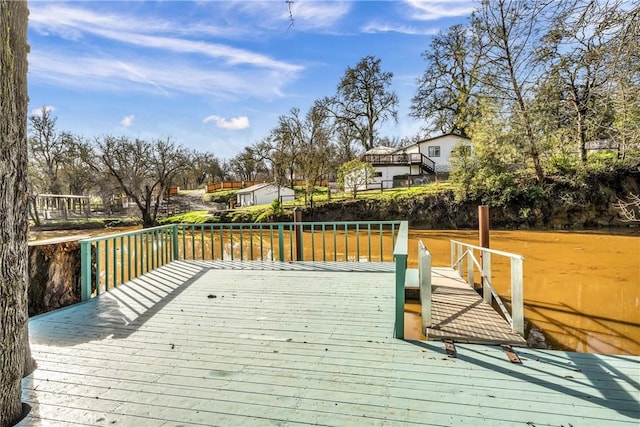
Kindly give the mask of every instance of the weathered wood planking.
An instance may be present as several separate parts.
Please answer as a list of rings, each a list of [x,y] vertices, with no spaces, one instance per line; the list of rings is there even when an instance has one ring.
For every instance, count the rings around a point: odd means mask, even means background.
[[[498,346],[457,344],[458,359],[447,358],[441,344],[393,340],[394,277],[391,273],[335,272],[310,270],[308,266],[289,267],[272,265],[270,271],[215,269],[205,263],[174,262],[109,293],[79,305],[34,318],[30,324],[32,347],[40,368],[22,383],[26,401],[34,408],[22,425],[242,425],[457,425],[637,425],[640,416],[639,397],[640,358],[518,349],[524,365],[512,365]]]
[[[498,344],[526,345],[525,339],[513,331],[507,321],[497,312],[474,290],[460,277],[457,271],[450,268],[432,268],[432,320],[431,327],[426,328],[425,336],[430,340],[437,340],[450,339],[460,342]]]

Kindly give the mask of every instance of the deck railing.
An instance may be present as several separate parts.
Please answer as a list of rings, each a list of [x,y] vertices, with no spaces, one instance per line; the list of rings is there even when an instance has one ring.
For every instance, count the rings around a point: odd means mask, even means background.
[[[524,336],[523,279],[523,256],[507,252],[495,250],[451,240],[451,267],[457,270],[461,277],[465,271],[464,265],[466,262],[466,277],[469,285],[474,288],[474,271],[478,270],[482,279],[483,298],[490,305],[495,301],[506,320],[510,323],[512,330]],[[510,303],[511,311],[509,311],[496,291],[492,281],[492,254],[510,259],[510,285],[511,299]],[[475,256],[476,251],[480,256],[480,260]]]
[[[396,283],[395,294],[395,337],[399,339],[404,339],[404,316],[405,294],[405,284],[407,267],[408,251],[408,222],[402,220],[394,248],[393,255],[395,262],[395,279]]]
[[[86,300],[174,260],[194,260],[273,261],[289,262],[298,261],[333,262],[392,262],[391,253],[399,238],[407,239],[406,223],[398,221],[369,221],[365,222],[300,222],[257,224],[188,224],[170,225],[81,240],[81,300]]]

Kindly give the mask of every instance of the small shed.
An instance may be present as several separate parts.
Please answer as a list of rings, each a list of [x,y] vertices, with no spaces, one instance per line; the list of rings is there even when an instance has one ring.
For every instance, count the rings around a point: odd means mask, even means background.
[[[237,206],[241,207],[248,206],[264,205],[272,203],[274,200],[278,199],[281,203],[287,201],[293,201],[295,198],[295,193],[293,189],[271,183],[261,183],[248,187],[237,192]]]

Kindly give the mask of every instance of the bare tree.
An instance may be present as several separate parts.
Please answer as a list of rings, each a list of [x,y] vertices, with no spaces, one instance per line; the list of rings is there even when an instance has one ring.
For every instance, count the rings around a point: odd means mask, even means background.
[[[538,136],[533,125],[529,102],[532,97],[532,92],[542,72],[537,51],[543,30],[547,27],[552,9],[556,3],[545,0],[526,1],[508,0],[483,0],[473,22],[475,32],[482,37],[481,41],[485,46],[486,52],[481,81],[484,88],[495,99],[503,101],[510,111],[512,126],[518,128],[523,135],[522,150],[533,164],[536,176],[540,182],[545,178],[540,158],[540,150],[538,144]]]
[[[366,189],[367,185],[373,181],[375,173],[375,170],[371,164],[357,159],[355,159],[340,166],[338,170],[338,181],[341,187],[346,191],[350,191],[354,199],[356,198],[359,190],[363,188]]]
[[[289,115],[281,116],[279,120],[280,124],[276,132],[280,140],[287,141],[292,150],[289,157],[291,162],[288,166],[292,181],[294,172],[298,172],[306,181],[305,190],[306,200],[312,205],[316,182],[327,172],[330,163],[330,159],[333,155],[332,131],[326,111],[322,106],[317,103],[302,118],[300,114],[300,110],[296,108],[292,109]]]
[[[67,152],[66,160],[61,167],[60,174],[61,181],[67,185],[70,194],[79,195],[86,195],[99,184],[103,177],[98,177],[84,159],[87,159],[89,155],[93,155],[90,143],[79,137],[71,135],[70,142]]]
[[[293,184],[296,170],[302,150],[301,135],[301,123],[298,108],[292,108],[289,114],[279,116],[277,126],[271,130],[270,134],[259,143],[255,145],[254,150],[260,158],[270,162],[275,181],[279,185],[284,185],[287,180],[291,186]]]
[[[640,195],[636,194],[630,193],[626,200],[618,199],[617,203],[614,206],[620,213],[623,217],[623,221],[629,222],[640,223]]]
[[[307,201],[313,206],[313,198],[318,181],[329,172],[335,153],[335,147],[332,141],[333,133],[333,129],[330,125],[329,120],[324,109],[316,103],[308,112],[302,125],[301,139],[302,151],[299,168],[306,181],[305,192]]]
[[[549,43],[554,69],[562,79],[566,95],[564,101],[569,108],[574,130],[574,139],[583,162],[587,160],[587,141],[594,139],[608,138],[612,136],[613,108],[612,101],[615,89],[613,85],[616,75],[622,71],[615,68],[616,56],[615,44],[626,19],[626,13],[619,2],[591,0],[573,0],[563,2],[565,8],[557,17],[546,38]]]
[[[179,184],[181,188],[190,189],[194,189],[199,188],[208,183],[213,182],[215,178],[221,176],[221,167],[220,162],[212,153],[206,152],[200,152],[196,150],[191,150],[188,154],[187,168],[177,177],[176,184]]]
[[[245,147],[243,151],[230,160],[229,164],[231,168],[240,179],[252,181],[256,179],[260,173],[264,173],[266,169],[262,160],[253,147]]]
[[[322,100],[321,104],[337,122],[337,126],[346,126],[352,130],[357,139],[366,150],[373,148],[376,140],[377,127],[383,122],[390,119],[397,121],[398,115],[397,111],[398,101],[397,95],[390,89],[393,73],[381,71],[381,60],[372,56],[364,56],[354,68],[348,67],[337,88],[336,96]]]
[[[428,49],[421,54],[427,63],[427,69],[418,81],[418,91],[412,100],[411,113],[413,117],[423,119],[428,122],[427,130],[438,130],[444,133],[451,133],[467,136],[467,128],[470,122],[476,114],[474,98],[477,94],[479,83],[479,74],[485,46],[480,42],[477,35],[463,25],[454,25],[445,32],[439,34],[434,37]]]
[[[35,363],[31,357],[28,332],[27,268],[28,210],[27,175],[28,166],[27,127],[27,54],[28,50],[27,35],[28,5],[26,1],[14,1],[0,0],[0,7],[0,236],[0,335],[0,427],[14,425],[22,414],[21,391],[21,379],[35,369]]]
[[[43,174],[45,178],[41,191],[53,194],[60,194],[62,191],[62,184],[59,178],[59,172],[62,166],[67,160],[69,152],[73,142],[73,136],[67,132],[59,132],[56,128],[57,117],[53,116],[51,109],[43,106],[37,114],[32,114],[29,118],[29,127],[30,131],[29,144],[30,157],[32,162]]]
[[[143,227],[155,226],[159,208],[163,200],[164,193],[172,181],[187,165],[187,154],[185,149],[169,140],[157,140],[150,142],[138,139],[132,141],[124,137],[119,138],[108,136],[96,141],[98,153],[97,161],[92,164],[95,170],[100,171],[114,178],[125,195],[131,198],[139,209],[143,220]]]

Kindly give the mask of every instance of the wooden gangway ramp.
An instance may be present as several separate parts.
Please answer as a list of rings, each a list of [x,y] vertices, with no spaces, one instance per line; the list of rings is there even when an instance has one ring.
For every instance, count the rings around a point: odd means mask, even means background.
[[[427,327],[424,333],[428,340],[443,340],[448,339],[459,342],[490,344],[526,345],[526,340],[520,335],[512,330],[510,324],[473,289],[466,282],[455,269],[444,267],[433,267],[432,272],[432,318],[431,327]]]

